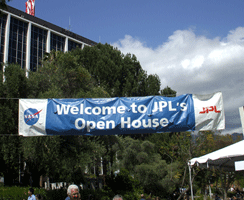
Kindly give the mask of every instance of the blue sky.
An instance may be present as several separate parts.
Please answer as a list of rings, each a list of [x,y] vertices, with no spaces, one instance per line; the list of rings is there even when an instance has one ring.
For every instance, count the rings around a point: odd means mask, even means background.
[[[113,43],[127,35],[138,38],[146,43],[147,46],[154,48],[166,41],[171,34],[177,30],[182,30],[191,28],[195,30],[196,34],[203,34],[211,38],[218,37],[225,37],[229,30],[231,30],[243,24],[243,16],[244,0],[209,0],[205,1],[199,0],[154,0],[150,1],[146,0],[126,0],[122,1],[106,0],[74,0],[70,1],[64,0],[36,0],[36,17],[43,19],[63,28],[69,28],[69,20],[70,18],[71,31],[98,42],[107,43]],[[26,0],[13,0],[7,4],[25,12],[25,4]]]
[[[149,74],[157,74],[160,78],[162,88],[168,86],[177,91],[177,95],[188,93],[193,94],[209,94],[215,92],[221,91],[223,94],[226,122],[226,130],[221,133],[242,132],[239,112],[238,108],[244,105],[244,19],[244,0],[170,0],[146,0],[126,0],[122,1],[108,0],[73,0],[69,1],[65,0],[36,0],[36,17],[40,18],[63,28],[69,28],[69,19],[71,26],[71,31],[94,41],[98,42],[111,44],[125,54],[128,53],[135,54],[142,67]],[[7,4],[20,10],[25,11],[25,0],[13,0]]]

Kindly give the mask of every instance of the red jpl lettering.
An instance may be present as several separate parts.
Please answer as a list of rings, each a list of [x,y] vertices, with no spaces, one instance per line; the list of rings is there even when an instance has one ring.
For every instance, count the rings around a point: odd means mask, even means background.
[[[222,111],[217,110],[216,106],[211,106],[209,107],[203,107],[203,110],[199,112],[199,114],[203,114],[211,112],[219,113]]]

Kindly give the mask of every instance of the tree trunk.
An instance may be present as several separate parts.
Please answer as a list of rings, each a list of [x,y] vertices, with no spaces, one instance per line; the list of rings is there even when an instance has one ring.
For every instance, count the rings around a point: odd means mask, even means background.
[[[40,179],[40,184],[39,185],[41,189],[43,186],[43,176],[41,174]]]
[[[227,188],[225,186],[223,189],[224,196],[223,194],[223,200],[227,200]]]

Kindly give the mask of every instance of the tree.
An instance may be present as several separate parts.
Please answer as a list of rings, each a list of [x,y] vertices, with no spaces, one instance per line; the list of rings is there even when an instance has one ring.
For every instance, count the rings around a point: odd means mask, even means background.
[[[0,170],[0,174],[4,176],[4,184],[7,185],[13,185],[17,183],[19,183],[19,168],[20,163],[19,163],[21,156],[21,145],[20,138],[13,135],[7,135],[7,134],[4,136],[0,136],[0,163],[1,161]]]
[[[160,95],[164,96],[168,97],[166,96],[171,97],[175,97],[177,92],[173,90],[169,87],[168,86],[164,88],[164,89],[160,91]]]
[[[78,49],[74,50],[74,54],[79,58],[79,63],[82,63],[82,66],[85,67],[96,81],[99,86],[104,88],[110,95],[112,97],[119,97],[140,96],[155,95],[159,95],[160,83],[159,77],[156,75],[148,75],[142,68],[140,64],[135,55],[128,54],[124,55],[117,49],[107,44],[104,45],[100,43],[93,47],[86,47],[82,50]]]
[[[0,9],[6,9],[7,7],[6,0],[2,0],[0,2]],[[11,0],[7,0],[9,2]]]
[[[18,98],[58,98],[105,97],[109,96],[107,92],[100,87],[97,86],[88,71],[75,62],[75,57],[69,53],[54,52],[57,54],[56,59],[44,61],[44,66],[37,72],[29,72],[29,78],[26,77],[25,72],[19,65],[7,65],[4,73],[5,81],[1,80],[0,89],[1,98],[0,111],[0,119],[1,121],[0,134],[18,134]],[[10,180],[11,184],[18,178],[19,162],[21,160],[27,163],[26,172],[33,177],[33,185],[39,185],[39,175],[49,175],[55,177],[59,171],[61,176],[67,174],[67,180],[71,180],[72,173],[77,172],[79,167],[84,171],[85,166],[88,162],[92,162],[91,153],[95,148],[100,148],[99,143],[89,142],[81,142],[83,138],[72,137],[65,140],[59,137],[22,138],[18,137],[9,138],[1,137],[1,141],[0,145],[1,149],[0,160],[2,160],[1,171],[4,175],[9,177],[4,180]],[[65,144],[69,146],[74,144],[74,160],[80,157],[80,162],[75,162],[77,164],[71,167],[71,162],[69,153],[60,147]],[[83,144],[93,144],[88,147]],[[8,146],[13,148],[7,148]],[[99,149],[97,152],[101,152]]]
[[[120,171],[120,173],[116,176],[113,175],[107,179],[107,187],[109,187],[105,189],[109,190],[110,188],[114,194],[119,194],[123,196],[123,198],[128,199],[139,199],[140,195],[143,192],[142,187],[138,180],[134,178],[130,175],[129,171],[123,168],[121,168]]]
[[[159,95],[160,87],[160,81],[161,83],[159,76],[157,74],[151,75],[151,74],[147,76],[145,86],[146,84],[145,91],[146,95],[148,96],[155,95]]]
[[[52,136],[48,137],[32,137],[22,138],[22,143],[23,155],[22,162],[23,160],[26,164],[25,174],[26,174],[25,180],[23,180],[24,183],[33,186],[37,187],[39,186],[40,176],[45,175],[55,177],[56,174],[60,172],[60,159],[61,156],[59,150],[60,152],[60,141],[59,137],[55,137]],[[32,182],[29,181],[32,180]]]
[[[22,153],[21,146],[21,141],[19,137],[17,137],[18,129],[18,98],[26,98],[28,95],[28,81],[23,70],[17,65],[13,64],[6,66],[4,74],[1,72],[0,85],[0,120],[1,124],[0,129],[0,158],[1,162],[0,171],[4,175],[5,179],[5,184],[10,185],[19,181],[18,173],[19,167],[19,161],[21,157]],[[3,75],[4,75],[5,81],[3,81]]]
[[[29,78],[32,85],[32,94],[36,98],[88,98],[105,97],[109,97],[109,94],[102,88],[97,85],[94,80],[90,74],[82,65],[79,61],[79,56],[74,54],[72,51],[64,53],[52,51],[49,55],[43,62],[43,67],[36,72],[30,72]]]
[[[162,160],[160,155],[155,151],[155,145],[147,140],[143,141],[135,140],[129,137],[123,138],[123,149],[118,154],[118,158],[120,161],[122,167],[128,170],[130,174],[134,175],[135,179],[138,179],[143,188],[146,193],[151,193],[154,195],[158,195],[164,197],[166,197],[173,193],[179,181],[178,172],[177,173],[178,162],[174,161],[170,162],[168,165],[165,160]]]
[[[216,133],[212,131],[200,131],[197,136],[196,139],[196,143],[195,141],[194,148],[196,149],[194,152],[194,157],[198,157],[209,153],[214,151],[225,147],[234,143],[230,135],[221,135],[220,133]]]
[[[155,144],[155,150],[160,154],[162,159],[165,160],[168,165],[172,163],[177,162],[178,164],[176,172],[177,175],[176,175],[179,180],[175,183],[175,188],[187,188],[189,184],[188,180],[189,182],[188,176],[189,178],[188,169],[188,162],[191,157],[192,139],[192,137],[190,132],[172,132],[168,133],[156,133],[147,138],[149,141]]]
[[[13,64],[8,66],[5,69],[4,78],[5,76],[5,81],[3,81],[3,74],[1,74],[1,80],[0,93],[1,97],[0,112],[0,117],[1,123],[5,125],[0,127],[0,134],[16,134],[18,129],[18,98],[26,98],[28,95],[28,79],[26,78],[24,70],[23,70],[17,65]]]
[[[26,149],[24,154],[26,161],[29,165],[29,169],[30,173],[34,172],[39,172],[39,176],[43,174],[67,181],[68,182],[78,178],[78,173],[82,180],[83,175],[79,172],[85,171],[85,167],[90,163],[93,162],[94,154],[102,152],[100,144],[87,137],[75,136],[69,137],[61,136],[47,138],[43,137],[39,138],[28,138],[28,142],[25,143],[29,150]],[[30,90],[31,91],[29,97],[34,98],[74,98],[105,97],[109,97],[108,93],[100,87],[98,87],[88,71],[77,61],[77,56],[74,56],[72,52],[62,53],[64,52],[55,52],[53,50],[43,62],[43,67],[36,72],[29,72],[29,81],[32,86]],[[36,154],[30,154],[30,152],[36,152]],[[97,152],[92,152],[97,148]]]
[[[88,137],[80,136],[51,136],[47,137],[42,137],[24,138],[23,145],[23,149],[24,153],[23,158],[27,164],[26,172],[32,176],[33,181],[33,185],[38,186],[39,182],[39,178],[42,174],[52,178],[57,181],[75,182],[76,184],[80,184],[81,182],[85,183],[84,172],[86,167],[91,163],[93,163],[94,157],[96,157],[97,152],[101,152],[103,148],[92,138]]]

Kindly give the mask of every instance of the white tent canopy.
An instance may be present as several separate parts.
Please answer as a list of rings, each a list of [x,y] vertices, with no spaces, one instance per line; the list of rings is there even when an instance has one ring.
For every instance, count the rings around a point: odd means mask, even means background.
[[[196,164],[201,167],[205,167],[206,168],[211,167],[224,169],[230,171],[235,171],[235,162],[238,161],[244,161],[244,140],[241,141],[236,143],[228,146],[226,147],[213,152],[197,158],[194,158],[189,161],[189,165],[192,166]]]
[[[213,152],[200,157],[191,159],[189,162],[189,167],[190,183],[192,200],[193,200],[193,193],[191,175],[191,168],[193,165],[197,165],[204,168],[213,168],[223,169],[227,171],[235,171],[236,169],[236,162],[239,161],[244,161],[244,140],[241,141],[233,144],[226,147]],[[241,166],[241,167],[243,171],[243,166]]]

